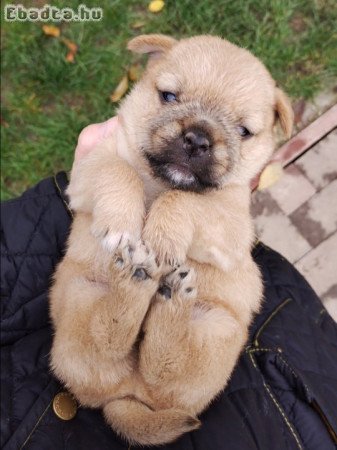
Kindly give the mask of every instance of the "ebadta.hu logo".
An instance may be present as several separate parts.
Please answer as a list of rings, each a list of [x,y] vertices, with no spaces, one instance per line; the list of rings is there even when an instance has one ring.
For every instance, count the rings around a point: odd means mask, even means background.
[[[51,21],[57,22],[64,21],[68,22],[73,21],[100,21],[103,17],[103,9],[99,7],[92,7],[90,8],[83,4],[80,5],[75,9],[67,7],[61,8],[47,4],[40,8],[34,7],[26,7],[20,4],[7,4],[4,8],[4,20],[8,22],[17,21],[30,21],[35,22],[40,21],[44,22]]]

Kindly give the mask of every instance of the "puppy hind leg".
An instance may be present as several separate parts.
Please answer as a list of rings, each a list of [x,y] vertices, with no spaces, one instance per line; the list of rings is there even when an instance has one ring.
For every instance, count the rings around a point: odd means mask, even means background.
[[[134,244],[126,240],[122,240],[115,253],[110,268],[111,288],[110,295],[103,300],[93,312],[90,330],[98,350],[118,359],[125,357],[130,351],[136,340],[151,300],[158,287],[159,270],[155,258],[154,253],[150,250],[140,241]]]
[[[184,266],[180,266],[163,279],[162,279],[153,304],[146,319],[144,327],[145,334],[140,351],[140,370],[146,381],[152,385],[161,385],[178,379],[183,375],[186,364],[190,354],[191,322],[192,311],[196,296],[196,278],[194,270]]]
[[[191,409],[201,411],[209,401],[224,386],[232,371],[246,338],[246,329],[239,321],[234,312],[226,307],[225,303],[221,301],[210,301],[204,302],[197,298],[197,293],[194,287],[193,272],[189,272],[185,267],[181,267],[164,279],[156,295],[156,301],[150,311],[145,323],[145,335],[140,351],[140,370],[146,382],[159,389],[171,388],[175,385],[175,395],[183,405],[193,405]]]

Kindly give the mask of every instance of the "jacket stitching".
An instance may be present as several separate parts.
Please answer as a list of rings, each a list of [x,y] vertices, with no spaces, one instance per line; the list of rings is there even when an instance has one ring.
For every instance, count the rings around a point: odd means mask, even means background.
[[[278,349],[268,348],[250,348],[248,347],[246,350],[247,353],[251,353],[266,352],[276,352],[277,350]]]
[[[47,412],[51,405],[53,400],[52,399],[45,409],[35,424],[35,425],[26,439],[23,444],[20,448],[20,450],[21,450],[24,448],[31,438],[37,427]]]
[[[42,220],[48,209],[48,205],[47,204],[43,210],[42,210],[39,218],[31,234],[26,247],[25,252],[28,252],[30,246],[36,234],[36,232]],[[18,269],[16,278],[14,283],[13,284],[14,287],[9,297],[10,301],[12,299],[13,293],[17,284],[23,265],[26,259],[27,258],[24,258],[21,263]],[[2,312],[4,313],[7,308]],[[8,304],[10,303],[9,301]]]
[[[257,332],[255,336],[254,343],[254,345],[258,345],[258,339],[262,333],[263,331],[274,317],[279,313],[281,309],[285,306],[291,301],[292,301],[292,298],[288,298],[281,303],[270,315],[262,325]],[[288,368],[295,377],[298,381],[299,380],[299,376],[298,375],[294,370],[278,352],[278,355],[277,355],[280,359]],[[247,351],[250,353],[252,353],[260,351],[276,351],[272,349],[261,348],[259,347],[257,348],[252,348]],[[310,396],[310,390],[306,384],[304,383],[302,379],[300,379],[300,380],[304,387],[308,395]]]
[[[58,191],[61,198],[68,212],[72,218],[74,217],[73,213],[68,203],[64,198],[62,189],[61,188],[58,183],[56,176],[54,175],[53,179]]]
[[[272,393],[270,388],[267,384],[263,378],[263,385],[281,415],[289,429],[295,440],[299,449],[303,450],[303,448],[296,433],[287,417],[282,408]],[[252,363],[255,369],[261,373],[251,352],[249,352],[249,355]]]
[[[266,320],[261,326],[255,335],[254,340],[254,345],[257,346],[259,345],[258,339],[265,328],[270,322],[279,312],[282,308],[288,304],[288,303],[293,300],[290,298],[288,298],[282,302],[269,316]]]
[[[298,437],[293,428],[287,417],[282,408],[278,402],[273,395],[270,388],[269,387],[264,381],[263,384],[268,393],[279,411],[289,428],[293,436],[294,437],[299,448],[299,449],[303,450],[303,448],[300,442]]]
[[[309,388],[303,380],[299,376],[286,360],[280,355],[280,351],[277,347],[276,349],[270,348],[259,348],[261,347],[255,348],[251,348],[247,347],[246,352],[249,354],[253,353],[266,352],[277,352],[277,356],[290,371],[294,376],[297,380],[299,380],[304,387],[308,395],[310,396],[311,392]]]
[[[308,386],[304,382],[289,364],[282,356],[278,354],[277,356],[279,357],[284,364],[289,369],[296,379],[300,381],[303,385],[309,397],[310,395],[310,390]]]

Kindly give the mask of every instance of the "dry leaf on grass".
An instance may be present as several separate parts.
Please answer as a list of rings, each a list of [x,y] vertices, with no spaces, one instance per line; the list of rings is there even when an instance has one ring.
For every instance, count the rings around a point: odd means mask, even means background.
[[[66,46],[69,50],[71,52],[75,54],[78,50],[78,46],[73,42],[66,38],[62,38],[62,41]]]
[[[165,6],[165,2],[162,0],[154,0],[150,2],[148,6],[149,11],[153,13],[157,13],[161,11],[164,7]]]
[[[70,40],[66,38],[61,38],[62,42],[65,44],[69,51],[66,56],[65,60],[70,63],[74,63],[75,61],[75,56],[78,50],[78,46],[73,42]]]
[[[126,75],[125,74],[114,91],[111,95],[110,98],[111,102],[117,102],[124,96],[128,89],[128,76]]]
[[[71,52],[68,52],[65,58],[66,61],[70,63],[74,63],[75,61],[75,54]]]
[[[53,25],[43,25],[42,28],[44,34],[48,36],[57,37],[59,37],[61,32],[59,28]]]
[[[70,63],[74,63],[75,59],[75,56],[78,50],[78,46],[73,42],[70,40],[66,38],[63,37],[60,39],[62,43],[64,43],[68,50],[69,50],[65,58],[66,61]],[[55,38],[59,38],[61,33],[60,28],[57,27],[53,25],[44,25],[43,24],[42,29],[45,35],[55,37]]]
[[[130,81],[138,81],[142,73],[142,66],[139,64],[134,64],[132,65],[131,65],[128,71],[128,77]]]
[[[257,189],[261,191],[262,190],[266,189],[276,183],[281,177],[283,173],[283,168],[281,163],[279,162],[273,162],[271,163],[265,167],[260,176],[260,177]]]

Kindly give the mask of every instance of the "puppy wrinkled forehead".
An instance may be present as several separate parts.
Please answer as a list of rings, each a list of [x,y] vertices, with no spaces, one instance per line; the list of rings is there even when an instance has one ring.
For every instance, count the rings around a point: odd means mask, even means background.
[[[196,37],[180,40],[168,53],[157,82],[160,89],[171,89],[174,93],[181,88],[192,91],[199,90],[200,95],[205,90],[209,95],[213,92],[216,97],[233,92],[239,92],[243,95],[249,95],[254,92],[263,92],[265,97],[273,98],[274,83],[268,71],[260,61],[248,51],[220,38],[211,36]]]

